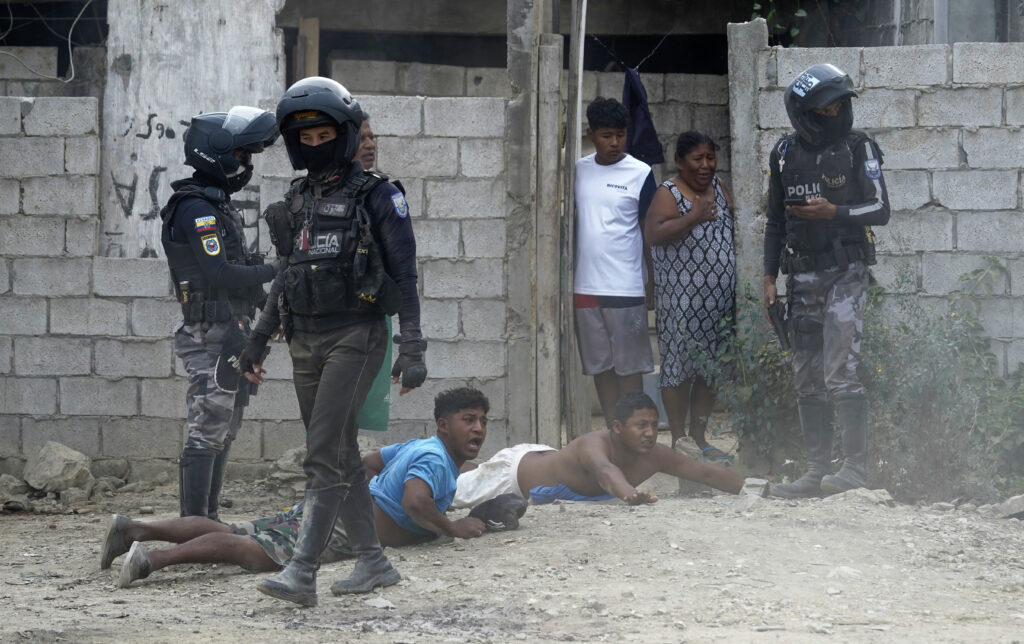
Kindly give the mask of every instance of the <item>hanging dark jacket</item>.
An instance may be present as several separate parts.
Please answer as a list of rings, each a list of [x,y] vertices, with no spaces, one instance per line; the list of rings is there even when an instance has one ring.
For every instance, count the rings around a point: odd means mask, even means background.
[[[650,165],[661,163],[665,161],[663,151],[655,129],[648,105],[646,91],[642,83],[638,69],[634,68],[627,68],[625,75],[622,102],[629,112],[629,122],[627,130],[627,152],[634,157]]]

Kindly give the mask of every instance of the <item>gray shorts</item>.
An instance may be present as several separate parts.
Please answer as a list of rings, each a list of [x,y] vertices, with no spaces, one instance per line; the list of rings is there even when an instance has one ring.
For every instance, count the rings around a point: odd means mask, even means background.
[[[575,309],[575,328],[584,375],[597,375],[613,369],[620,376],[653,372],[653,356],[649,336],[647,307],[643,304],[624,308],[589,307]]]

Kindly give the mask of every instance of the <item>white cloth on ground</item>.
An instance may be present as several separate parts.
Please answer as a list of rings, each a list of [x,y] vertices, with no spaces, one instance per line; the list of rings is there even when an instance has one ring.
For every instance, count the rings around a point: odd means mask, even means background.
[[[451,507],[456,509],[473,507],[478,504],[502,494],[512,493],[523,498],[528,498],[526,493],[519,489],[517,474],[520,461],[527,453],[543,451],[554,451],[555,448],[540,444],[522,443],[503,449],[473,470],[459,474],[457,481],[457,488]]]

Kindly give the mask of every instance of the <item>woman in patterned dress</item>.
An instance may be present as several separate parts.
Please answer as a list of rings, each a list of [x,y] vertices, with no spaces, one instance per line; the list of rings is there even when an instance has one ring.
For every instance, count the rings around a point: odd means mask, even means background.
[[[717,146],[707,134],[695,131],[682,133],[677,140],[675,158],[678,174],[661,185],[656,192],[646,217],[645,235],[652,248],[655,284],[657,328],[661,362],[660,389],[670,427],[673,446],[685,433],[686,418],[689,414],[689,434],[701,450],[706,461],[729,461],[732,457],[707,444],[705,432],[716,394],[704,370],[708,359],[713,357],[730,329],[725,319],[733,316],[736,282],[733,219],[729,196],[724,186],[715,175]]]

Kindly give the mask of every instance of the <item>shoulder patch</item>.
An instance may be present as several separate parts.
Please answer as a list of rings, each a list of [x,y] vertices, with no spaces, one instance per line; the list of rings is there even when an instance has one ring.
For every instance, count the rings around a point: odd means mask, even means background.
[[[212,216],[205,216],[194,219],[195,229],[198,232],[204,232],[211,231],[216,229],[216,218]]]
[[[867,159],[864,163],[864,172],[867,177],[872,180],[877,180],[881,175],[881,170],[879,161],[876,159]]]
[[[395,208],[396,214],[401,218],[405,218],[408,214],[408,205],[403,194],[400,192],[391,196],[391,200]]]
[[[201,240],[204,251],[207,255],[214,256],[218,255],[221,249],[219,237],[215,234],[201,236]]]

